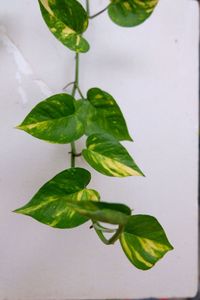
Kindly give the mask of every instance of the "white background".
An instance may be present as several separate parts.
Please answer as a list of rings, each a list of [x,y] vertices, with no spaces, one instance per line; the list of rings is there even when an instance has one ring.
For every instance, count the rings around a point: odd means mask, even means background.
[[[21,131],[17,131],[14,127],[19,124],[34,105],[53,93],[61,92],[64,85],[73,80],[74,54],[57,41],[48,30],[41,17],[37,1],[27,0],[0,0],[0,136],[1,140],[0,155],[0,186],[1,194],[0,219],[0,300],[78,299],[80,298],[93,299],[157,297],[191,297],[196,293],[197,287],[197,162],[198,140],[198,6],[196,1],[186,0],[161,0],[153,16],[141,26],[129,29],[120,27],[111,22],[106,13],[93,20],[86,36],[92,48],[89,53],[81,55],[80,85],[84,93],[91,87],[97,86],[112,94],[117,100],[126,118],[134,143],[124,143],[146,176],[121,179],[105,177],[93,171],[93,178],[90,187],[100,191],[103,201],[124,202],[134,208],[135,212],[156,216],[165,229],[169,239],[176,249],[168,254],[153,269],[144,272],[136,269],[131,265],[121,250],[119,244],[108,246],[103,245],[93,231],[89,229],[89,223],[79,228],[71,230],[56,230],[39,223],[28,217],[15,214],[11,211],[27,202],[41,186],[55,175],[69,166],[68,145],[52,145],[36,139]],[[104,7],[107,1],[95,0],[91,11],[95,12]],[[77,161],[79,166],[87,166],[80,157]],[[80,150],[84,141],[79,143]]]

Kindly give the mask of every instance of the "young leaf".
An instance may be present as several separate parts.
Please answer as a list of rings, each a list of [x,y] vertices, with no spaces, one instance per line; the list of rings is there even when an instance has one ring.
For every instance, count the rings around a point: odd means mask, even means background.
[[[111,0],[111,3],[108,8],[108,13],[112,21],[118,25],[126,27],[131,27],[136,26],[144,22],[152,13],[156,6],[158,2],[158,0]]]
[[[83,155],[86,161],[95,169],[99,172],[105,175],[109,176],[120,177],[133,176],[133,175],[137,176],[144,175],[129,154],[125,148],[115,139],[111,136],[106,134],[94,134],[89,136],[87,140],[87,149],[83,150]]]
[[[87,14],[85,10],[79,2],[75,0],[39,0],[40,7],[43,18],[50,30],[54,35],[57,39],[70,49],[77,52],[87,52],[89,49],[89,43],[80,35],[87,29],[88,23],[88,18]]]
[[[80,203],[82,201],[98,201],[100,197],[98,193],[94,190],[85,189],[90,181],[91,177],[90,173],[86,170],[81,168],[70,168],[60,173],[53,178],[48,182],[41,187],[40,189],[30,201],[29,203],[19,209],[15,210],[15,212],[30,216],[40,222],[55,228],[72,228],[80,225],[84,223],[88,220],[87,216],[81,215],[74,210],[72,206],[67,205],[68,201],[72,204]]]
[[[98,88],[93,88],[88,91],[87,98],[94,110],[90,109],[90,114],[87,119],[86,134],[89,135],[96,133],[108,133],[114,137],[118,140],[126,140],[133,141],[129,134],[124,117],[119,107],[113,97],[109,94],[102,90]]]
[[[129,207],[123,204],[111,203],[103,202],[99,202],[83,201],[79,202],[71,201],[67,201],[67,206],[84,216],[85,216],[95,221],[103,222],[113,224],[123,225],[127,224],[128,219],[131,214],[131,211]]]
[[[79,118],[74,105],[74,99],[71,95],[65,94],[58,94],[48,98],[36,105],[23,121],[17,128],[25,131],[35,137],[49,142],[62,144],[69,143],[81,137],[84,133],[84,126],[82,122]]]
[[[143,270],[147,270],[154,266],[155,263],[160,259],[169,251],[173,249],[173,247],[168,240],[166,235],[163,229],[159,223],[154,217],[147,215],[132,215],[129,219],[124,231],[121,235],[120,240],[121,245],[124,252],[133,265],[138,268]]]

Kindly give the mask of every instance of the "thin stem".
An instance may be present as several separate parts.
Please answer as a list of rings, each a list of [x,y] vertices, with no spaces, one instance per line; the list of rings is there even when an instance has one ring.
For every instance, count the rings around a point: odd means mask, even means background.
[[[98,222],[94,222],[96,223],[93,223],[93,226],[94,228],[103,232],[112,233],[116,231],[115,229],[112,229],[104,227],[100,224]]]
[[[86,0],[86,8],[87,14],[89,17],[90,13],[90,5],[89,0]]]
[[[85,99],[83,94],[80,89],[78,85],[77,87],[76,87],[78,92],[82,99]]]
[[[80,53],[76,52],[75,59],[75,79],[72,92],[72,95],[74,98],[76,90],[78,85],[79,85],[79,54]]]
[[[99,230],[94,227],[96,232],[100,239],[104,244],[109,245],[109,241],[106,239],[101,230]]]
[[[89,19],[92,19],[98,16],[104,12],[108,9],[109,5],[107,6],[103,9],[97,13],[91,16],[89,16]]]
[[[79,83],[79,54],[80,53],[76,52],[75,59],[75,79],[72,91],[72,95],[74,98],[76,91],[77,87]],[[71,167],[75,167],[75,163],[76,155],[77,155],[75,142],[73,142],[75,141],[71,142]]]
[[[106,239],[106,238],[103,233],[102,230],[96,228],[95,222],[93,222],[93,226],[97,234],[101,240],[104,244],[109,245],[114,244],[119,238],[124,229],[124,226],[123,225],[119,225],[119,226],[115,233],[110,239]]]
[[[109,244],[114,244],[119,238],[124,229],[124,226],[123,225],[119,225],[119,227],[116,232],[109,240]]]
[[[71,142],[71,167],[75,167],[75,165],[76,151],[75,142]]]
[[[73,82],[71,82],[67,84],[63,87],[63,90],[66,90],[70,85],[74,85],[75,84],[74,80]]]

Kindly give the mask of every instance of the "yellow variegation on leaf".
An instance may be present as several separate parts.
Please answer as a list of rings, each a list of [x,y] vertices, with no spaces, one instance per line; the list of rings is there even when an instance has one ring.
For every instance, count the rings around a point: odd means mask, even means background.
[[[138,268],[143,270],[147,270],[153,267],[157,261],[158,261],[169,251],[173,249],[173,247],[168,240],[166,235],[162,227],[159,223],[154,217],[147,215],[134,215],[130,217],[128,222],[125,227],[124,231],[120,237],[120,242],[123,250],[126,255],[133,265]]]
[[[125,120],[121,111],[117,103],[113,97],[108,93],[98,88],[91,88],[87,93],[87,99],[91,106],[90,112],[87,117],[86,126],[86,134],[89,135],[96,133],[107,133],[111,135],[119,141],[126,140],[132,141]]]
[[[41,187],[32,199],[24,206],[14,211],[15,212],[26,215],[30,216],[40,222],[55,228],[72,228],[80,225],[86,222],[89,218],[78,213],[73,209],[72,204],[77,203],[83,201],[98,201],[100,197],[97,191],[86,188],[90,181],[91,177],[90,173],[86,170],[81,168],[70,168],[58,174],[53,178]],[[67,205],[68,202],[71,203],[71,207]]]
[[[144,176],[144,175],[127,151],[116,139],[111,136],[107,134],[94,134],[89,136],[87,140],[87,149],[84,149],[82,152],[85,159],[94,169],[103,174],[109,176],[119,177],[136,176]]]
[[[66,144],[78,139],[84,134],[84,125],[79,116],[79,111],[76,109],[74,104],[75,100],[71,95],[65,94],[60,94],[54,95],[37,104],[27,116],[24,120],[17,128],[22,130],[28,133],[37,138],[53,143]]]
[[[43,18],[53,35],[62,43],[70,49],[77,52],[87,52],[89,49],[89,45],[87,41],[82,37],[82,33],[87,29],[88,23],[88,18],[87,14],[85,10],[79,2],[75,0],[39,0],[40,7]]]

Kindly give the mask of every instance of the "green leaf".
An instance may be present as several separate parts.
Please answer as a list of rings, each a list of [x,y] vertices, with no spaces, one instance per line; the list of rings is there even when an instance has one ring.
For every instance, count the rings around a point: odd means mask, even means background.
[[[111,95],[104,91],[98,88],[91,88],[87,94],[87,98],[90,103],[92,107],[90,110],[90,114],[88,115],[86,127],[86,134],[89,135],[96,133],[108,133],[114,137],[118,140],[128,140],[133,141],[128,132],[125,120],[121,111],[119,107],[114,99]]]
[[[69,143],[81,137],[84,133],[84,127],[83,123],[78,116],[78,114],[76,111],[74,103],[75,102],[74,98],[70,95],[66,94],[58,94],[48,98],[36,105],[23,121],[17,128],[25,131],[35,137],[49,142],[62,144]]]
[[[50,30],[58,40],[70,49],[77,52],[87,52],[89,49],[89,45],[87,41],[81,36],[83,32],[87,29],[88,23],[88,18],[87,14],[85,10],[79,2],[75,0],[39,0],[40,7],[43,18]]]
[[[74,102],[75,108],[79,117],[79,118],[82,122],[84,124],[85,130],[86,131],[86,128],[88,120],[89,119],[91,114],[92,114],[93,107],[90,105],[89,101],[84,100],[80,99],[81,100],[77,100]],[[84,133],[86,134],[86,132]]]
[[[94,190],[86,189],[86,187],[90,181],[91,177],[90,173],[86,170],[81,168],[70,168],[60,173],[50,180],[50,181],[43,185],[40,189],[30,201],[29,203],[19,209],[15,210],[15,212],[30,216],[38,221],[55,228],[72,228],[80,225],[84,223],[88,220],[87,216],[81,215],[75,211],[72,207],[73,203],[81,203],[81,201],[98,201],[100,197],[98,193]],[[68,200],[71,204],[71,205],[68,205]]]
[[[131,214],[131,211],[129,207],[123,204],[114,203],[100,202],[83,201],[79,202],[72,201],[68,201],[67,204],[72,210],[74,210],[82,215],[87,217],[93,220],[94,221],[98,221],[113,224],[123,225],[127,224],[128,219]]]
[[[147,215],[135,215],[130,217],[124,231],[121,235],[120,240],[122,248],[126,255],[133,265],[142,270],[147,270],[153,267],[156,262],[160,259],[169,251],[173,249],[173,247],[168,240],[166,235],[163,229],[159,223],[154,217]]]
[[[87,149],[83,150],[83,155],[85,159],[94,169],[103,174],[109,176],[120,177],[133,176],[133,175],[137,176],[144,175],[138,167],[125,148],[115,139],[111,136],[106,134],[94,134],[89,136],[87,140]]]
[[[108,8],[108,13],[112,21],[118,25],[126,27],[131,27],[136,26],[144,22],[152,13],[156,6],[158,2],[158,0],[111,0],[111,3]]]

